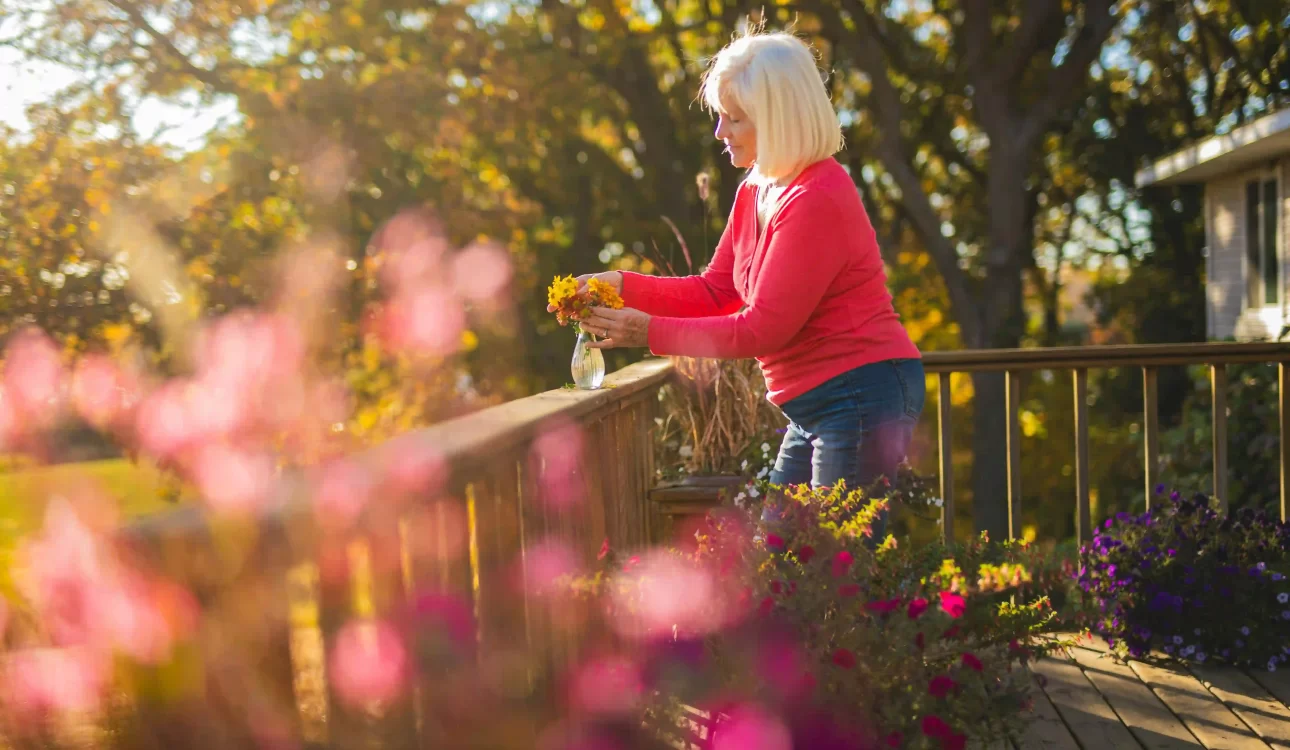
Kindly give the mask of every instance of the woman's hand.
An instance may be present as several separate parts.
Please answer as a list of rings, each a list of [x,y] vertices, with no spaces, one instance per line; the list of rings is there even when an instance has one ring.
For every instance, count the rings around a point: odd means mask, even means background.
[[[615,291],[621,294],[623,283],[623,277],[621,272],[617,271],[609,271],[593,274],[584,274],[576,277],[578,292],[583,289],[589,279],[595,278],[614,287]],[[549,304],[547,307],[547,312],[555,312],[555,307]]]
[[[589,343],[591,348],[641,347],[648,346],[648,333],[651,316],[643,312],[631,308],[615,309],[592,307],[588,319],[580,323],[581,329],[604,340]]]

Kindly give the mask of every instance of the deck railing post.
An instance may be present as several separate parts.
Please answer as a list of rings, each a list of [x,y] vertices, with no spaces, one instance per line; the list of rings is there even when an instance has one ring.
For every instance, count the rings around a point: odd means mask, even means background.
[[[1290,363],[1283,361],[1278,363],[1279,441],[1280,503],[1281,521],[1286,522],[1290,521]]]
[[[938,446],[940,477],[940,488],[942,503],[942,537],[947,542],[952,542],[954,538],[953,526],[954,517],[952,446],[952,423],[951,372],[937,373],[938,391]]]
[[[1021,531],[1021,435],[1019,418],[1020,408],[1020,372],[1009,370],[1006,374],[1006,389],[1007,429],[1006,433],[1007,455],[1008,534],[1010,539],[1019,538]]]
[[[1090,500],[1088,406],[1087,369],[1075,369],[1073,374],[1074,386],[1075,444],[1076,451],[1075,466],[1076,488],[1076,538],[1081,544],[1090,541],[1092,536],[1092,524]]]
[[[1222,511],[1226,512],[1228,508],[1227,433],[1227,388],[1228,380],[1226,366],[1222,364],[1213,364],[1210,368],[1211,379],[1212,412],[1213,489],[1213,494],[1218,500]]]
[[[1159,430],[1158,387],[1157,368],[1146,365],[1143,369],[1143,406],[1144,416],[1143,431],[1145,494],[1145,509],[1150,510],[1156,486],[1159,480]]]

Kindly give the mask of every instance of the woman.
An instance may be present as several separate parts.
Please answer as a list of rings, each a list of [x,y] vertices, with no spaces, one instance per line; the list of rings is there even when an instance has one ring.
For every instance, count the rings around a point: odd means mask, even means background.
[[[883,476],[893,477],[907,450],[924,403],[925,381],[920,355],[894,311],[875,234],[851,177],[832,156],[842,147],[841,129],[810,49],[794,36],[780,32],[741,37],[717,54],[703,79],[702,98],[719,119],[715,136],[724,143],[734,166],[751,170],[737,192],[732,212],[711,262],[700,276],[662,278],[615,271],[590,275],[617,286],[627,306],[620,310],[595,308],[582,328],[605,339],[592,345],[602,347],[648,346],[655,354],[723,358],[757,357],[765,378],[769,398],[790,420],[769,481],[782,486],[796,484],[866,486]],[[881,539],[884,519],[874,531]]]

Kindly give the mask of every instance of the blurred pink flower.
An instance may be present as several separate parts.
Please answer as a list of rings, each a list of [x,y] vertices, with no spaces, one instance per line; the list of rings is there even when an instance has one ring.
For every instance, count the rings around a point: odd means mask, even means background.
[[[68,502],[57,497],[47,508],[45,524],[39,535],[23,543],[18,554],[24,564],[17,576],[17,584],[36,611],[57,646],[85,645],[104,651],[117,650],[143,663],[158,663],[168,657],[176,640],[188,635],[195,623],[197,606],[190,594],[180,587],[151,580],[125,567],[99,535],[82,521]]]
[[[844,648],[839,648],[834,651],[831,658],[834,664],[844,669],[853,669],[856,665],[857,661],[853,652]]]
[[[348,529],[357,518],[372,496],[376,482],[368,471],[352,459],[343,458],[322,467],[317,482],[313,506],[318,522],[324,526],[338,530]]]
[[[67,648],[28,648],[11,651],[0,665],[0,705],[12,714],[19,724],[38,723],[63,715],[78,714],[92,714],[98,711],[107,689],[110,665],[104,654],[87,647]]]
[[[491,243],[478,243],[469,246],[454,256],[452,262],[452,274],[454,289],[459,296],[472,302],[488,304],[501,302],[512,278],[512,266],[509,254],[503,246]]]
[[[124,412],[134,398],[132,383],[112,360],[106,356],[93,354],[83,357],[78,361],[72,377],[71,396],[75,408],[89,423],[101,429],[111,426]]]
[[[269,497],[275,474],[274,460],[265,454],[245,451],[217,443],[201,447],[196,455],[193,466],[193,479],[204,501],[217,512],[235,514],[249,513],[263,504]]]
[[[3,382],[5,393],[12,401],[15,412],[21,416],[26,426],[46,427],[54,422],[60,412],[65,387],[66,373],[58,346],[45,334],[36,328],[26,328],[15,335],[8,345],[4,354]]]
[[[415,432],[385,444],[381,449],[384,463],[381,472],[382,479],[396,492],[422,495],[432,495],[438,492],[445,477],[446,465],[440,451],[434,446],[429,444]]]
[[[568,544],[558,539],[548,538],[524,550],[523,557],[523,569],[525,585],[530,593],[544,595],[554,593],[559,578],[578,574],[580,570],[576,554]]]
[[[579,667],[571,678],[571,702],[575,710],[587,713],[605,715],[626,715],[636,709],[643,697],[645,688],[639,665],[626,657],[610,656],[591,661]]]
[[[798,551],[798,557],[801,563],[804,564],[808,563],[815,555],[815,548],[809,545],[803,545]]]
[[[171,459],[186,448],[200,436],[197,423],[190,409],[188,384],[181,380],[172,380],[151,393],[142,402],[136,416],[136,430],[140,449],[158,459]]]
[[[917,619],[926,611],[929,606],[928,600],[922,597],[918,597],[911,600],[907,607],[907,615],[909,619]]]
[[[459,300],[446,288],[427,285],[398,293],[381,311],[381,333],[386,344],[391,350],[431,356],[445,356],[455,353],[460,349],[466,320],[464,310]]]
[[[473,651],[476,638],[476,624],[471,602],[457,595],[429,591],[417,595],[413,603],[418,636],[425,635],[430,629],[436,629],[447,635],[457,649],[465,651]]]
[[[723,722],[713,738],[713,750],[792,750],[793,746],[790,733],[786,725],[778,718],[758,707],[749,705],[735,708],[729,712],[729,719]]]
[[[398,696],[405,686],[409,668],[407,650],[397,631],[390,624],[381,621],[347,623],[338,633],[328,663],[329,678],[341,699],[354,706],[388,702]]]
[[[241,310],[224,315],[200,333],[196,350],[196,361],[203,381],[228,386],[234,391],[255,390],[284,381],[298,373],[304,361],[305,353],[304,342],[296,323],[284,315]]]
[[[584,493],[582,466],[584,457],[584,440],[581,426],[570,422],[561,422],[547,426],[533,442],[530,457],[530,464],[539,483],[539,496],[545,504],[555,507],[567,507],[580,504]]]
[[[647,638],[670,637],[674,628],[688,635],[703,635],[721,627],[733,612],[728,610],[710,573],[666,551],[658,550],[649,553],[632,574],[636,587],[622,587],[614,593],[615,611],[632,612],[633,617],[618,620],[619,631],[628,635]]]

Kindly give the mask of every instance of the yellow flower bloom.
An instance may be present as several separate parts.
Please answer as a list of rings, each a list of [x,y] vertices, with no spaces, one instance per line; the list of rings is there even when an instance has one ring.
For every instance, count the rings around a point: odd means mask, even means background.
[[[621,309],[624,303],[616,289],[610,284],[594,278],[588,280],[587,286],[591,296],[593,305],[607,307],[613,309]]]
[[[572,276],[567,276],[563,277],[556,276],[548,289],[548,302],[553,306],[559,307],[565,301],[573,297],[577,294],[577,280]]]

